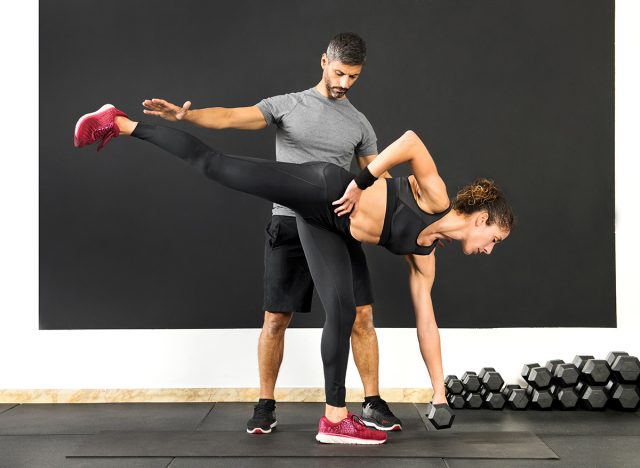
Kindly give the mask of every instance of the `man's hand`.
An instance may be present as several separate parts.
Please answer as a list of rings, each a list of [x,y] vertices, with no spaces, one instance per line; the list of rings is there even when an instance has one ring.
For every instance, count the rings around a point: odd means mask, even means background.
[[[332,205],[340,205],[333,211],[340,216],[348,213],[355,214],[357,210],[360,197],[363,191],[356,185],[355,181],[352,180],[346,189],[344,194],[340,199],[333,202]]]
[[[144,100],[142,104],[145,109],[142,111],[146,114],[156,116],[172,122],[183,120],[187,113],[191,105],[190,101],[185,102],[182,107],[177,106],[162,99],[157,99],[155,98],[150,100]]]

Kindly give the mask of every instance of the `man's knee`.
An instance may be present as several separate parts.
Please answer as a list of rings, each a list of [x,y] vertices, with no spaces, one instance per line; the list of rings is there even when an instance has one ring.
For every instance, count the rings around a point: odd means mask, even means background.
[[[364,305],[362,306],[356,306],[356,316],[353,328],[353,333],[363,333],[370,332],[374,330],[373,314],[373,309],[371,305]]]
[[[292,312],[273,312],[265,311],[263,326],[263,330],[269,337],[276,337],[284,335],[285,332],[292,318]]]

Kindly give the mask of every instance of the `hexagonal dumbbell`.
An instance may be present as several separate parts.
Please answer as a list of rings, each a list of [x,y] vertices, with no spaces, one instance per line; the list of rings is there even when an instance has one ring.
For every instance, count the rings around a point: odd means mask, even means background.
[[[608,401],[608,397],[604,386],[600,385],[593,385],[583,382],[579,382],[575,387],[580,399],[581,404],[587,409],[592,410],[600,410],[605,409]]]
[[[617,409],[625,411],[632,411],[637,410],[640,406],[640,390],[637,385],[631,384],[619,383],[611,379],[605,387],[605,391],[608,395],[611,406]]]
[[[483,387],[480,392],[481,397],[483,398],[484,406],[487,408],[494,410],[501,410],[505,407],[506,399],[500,392],[494,392],[490,390],[486,387]]]
[[[461,394],[465,400],[465,407],[471,409],[478,409],[482,407],[483,400],[480,394],[476,392],[471,392],[466,390]]]
[[[447,400],[449,403],[450,407],[454,408],[455,409],[461,409],[465,407],[465,401],[464,397],[460,394],[450,394],[447,396]]]
[[[440,430],[449,428],[452,426],[455,416],[455,415],[451,409],[447,404],[436,404],[428,403],[427,408],[426,417],[436,429]]]
[[[540,366],[538,363],[533,363],[524,365],[521,371],[521,375],[530,386],[539,389],[546,389],[551,385],[552,375],[550,371],[545,367]]]
[[[554,398],[554,402],[557,407],[564,410],[571,409],[575,408],[577,406],[579,399],[578,393],[576,392],[575,387],[568,387],[562,386],[558,384],[554,384],[549,389],[551,393]]]
[[[503,379],[498,372],[496,372],[494,368],[490,367],[485,367],[479,372],[478,377],[484,387],[493,392],[499,392],[504,384],[504,380]]]
[[[623,383],[635,383],[640,377],[640,360],[634,356],[630,356],[625,352],[610,352],[608,355],[606,360],[613,374],[616,381]]]
[[[595,359],[594,356],[588,355],[576,355],[574,358],[573,363],[578,369],[581,373],[584,366],[589,359]]]
[[[536,409],[540,410],[544,410],[551,409],[553,402],[553,397],[548,389],[538,389],[531,386],[527,386],[526,392],[530,400],[530,407]]]
[[[448,375],[445,379],[445,387],[447,394],[460,395],[464,389],[464,387],[461,380],[456,377],[458,376],[452,375]]]
[[[606,360],[592,359],[588,359],[585,363],[582,369],[581,376],[587,383],[594,385],[605,385],[609,379],[611,372]]]
[[[511,384],[505,386],[502,391],[502,392],[506,399],[506,403],[511,409],[518,410],[525,410],[529,403],[529,398],[526,393],[526,390],[518,385]]]
[[[556,366],[553,373],[553,381],[560,385],[564,387],[574,386],[579,380],[580,373],[577,367],[572,363],[563,363]]]
[[[481,383],[476,373],[471,371],[466,371],[462,376],[461,380],[465,389],[470,392],[478,392],[480,388]]]

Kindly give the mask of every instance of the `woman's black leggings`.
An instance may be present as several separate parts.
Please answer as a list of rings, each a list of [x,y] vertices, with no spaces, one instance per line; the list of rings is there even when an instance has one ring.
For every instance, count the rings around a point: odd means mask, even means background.
[[[347,242],[352,240],[348,237],[348,224],[333,213],[331,202],[341,197],[352,176],[349,172],[333,164],[320,162],[295,164],[250,157],[227,155],[212,149],[195,137],[185,132],[167,127],[139,123],[131,136],[148,141],[190,163],[210,178],[229,188],[251,194],[296,210],[299,235],[314,282],[326,314],[321,343],[321,351],[324,369],[326,401],[330,406],[345,407],[345,381],[350,345],[350,337],[355,317],[355,302],[353,290],[352,267]]]

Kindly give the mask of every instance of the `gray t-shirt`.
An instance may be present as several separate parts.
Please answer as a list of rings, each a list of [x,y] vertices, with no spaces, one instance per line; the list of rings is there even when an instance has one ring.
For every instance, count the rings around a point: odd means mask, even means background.
[[[376,135],[371,125],[363,114],[358,111],[346,98],[338,100],[326,98],[315,87],[301,92],[271,97],[260,101],[257,105],[264,117],[267,125],[276,124],[276,161],[299,163],[314,161],[330,162],[349,170],[353,157],[377,155]],[[286,207],[274,203],[272,215],[296,216],[294,212]]]

